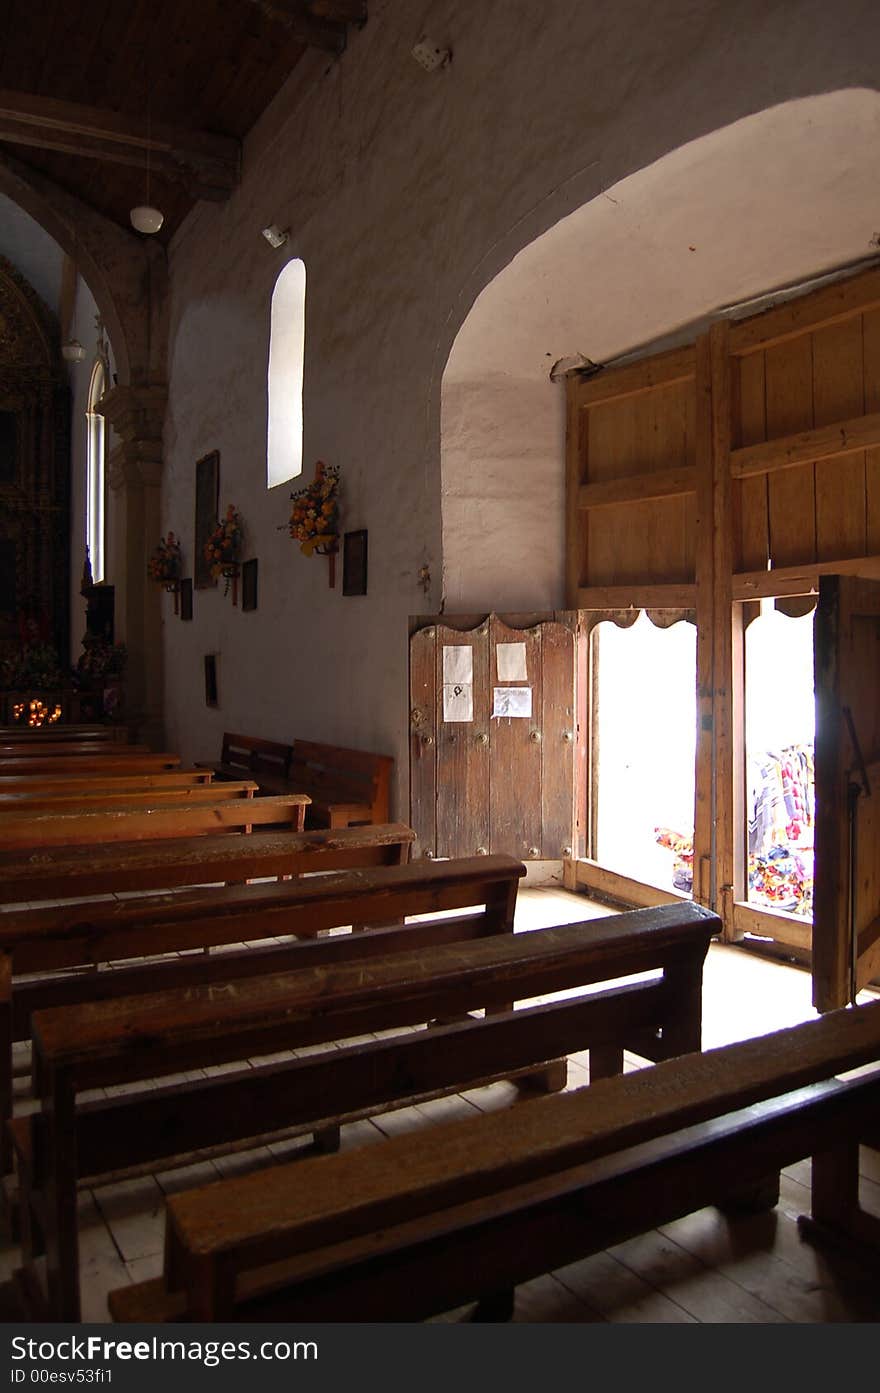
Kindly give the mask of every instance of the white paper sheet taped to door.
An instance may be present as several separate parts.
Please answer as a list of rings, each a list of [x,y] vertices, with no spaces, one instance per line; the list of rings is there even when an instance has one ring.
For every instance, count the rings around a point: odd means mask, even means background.
[[[473,685],[473,650],[471,645],[443,645],[443,684],[464,684]]]
[[[471,683],[443,683],[443,720],[449,722],[469,722],[473,720],[473,688]]]
[[[532,687],[494,687],[493,692],[493,717],[521,717],[530,718],[532,714]]]
[[[498,643],[495,650],[497,679],[499,683],[524,682],[528,680],[526,653],[526,645],[523,641],[514,643]]]

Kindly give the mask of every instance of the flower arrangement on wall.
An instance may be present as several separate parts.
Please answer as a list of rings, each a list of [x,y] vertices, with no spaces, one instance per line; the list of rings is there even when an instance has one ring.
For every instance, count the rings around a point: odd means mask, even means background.
[[[240,515],[233,504],[228,504],[223,519],[219,521],[205,544],[204,552],[212,577],[216,579],[222,576],[226,581],[224,594],[228,594],[231,586],[232,590],[233,605],[237,603],[237,582],[240,570],[240,557],[242,541],[242,521]]]
[[[289,535],[299,543],[301,552],[308,557],[314,554],[328,555],[331,559],[330,586],[334,584],[334,557],[338,550],[339,532],[339,505],[338,500],[340,479],[339,468],[317,460],[314,478],[310,484],[291,493],[292,505],[288,523]]]
[[[177,612],[178,596],[182,571],[182,556],[179,542],[172,530],[166,536],[161,538],[148,561],[147,572],[150,579],[175,596],[175,612]]]

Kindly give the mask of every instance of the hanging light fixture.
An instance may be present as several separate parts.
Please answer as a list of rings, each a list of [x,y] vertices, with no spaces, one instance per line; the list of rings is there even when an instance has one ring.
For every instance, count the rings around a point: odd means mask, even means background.
[[[151,109],[149,91],[148,87],[147,102],[147,145],[146,168],[146,195],[144,203],[133,207],[130,211],[130,220],[134,229],[143,234],[156,234],[161,228],[164,221],[164,214],[150,203],[151,124]]]

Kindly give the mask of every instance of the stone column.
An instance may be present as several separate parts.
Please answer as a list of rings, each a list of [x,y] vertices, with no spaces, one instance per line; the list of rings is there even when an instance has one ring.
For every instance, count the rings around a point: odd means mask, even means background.
[[[163,712],[164,698],[160,592],[147,580],[147,562],[161,535],[160,492],[162,469],[162,432],[167,394],[165,384],[142,386],[116,386],[106,393],[97,407],[116,435],[108,459],[109,506],[108,511],[110,578],[115,587],[115,639],[125,643],[129,652],[125,683],[126,710],[130,721],[137,725],[139,737],[156,749],[164,748]]]

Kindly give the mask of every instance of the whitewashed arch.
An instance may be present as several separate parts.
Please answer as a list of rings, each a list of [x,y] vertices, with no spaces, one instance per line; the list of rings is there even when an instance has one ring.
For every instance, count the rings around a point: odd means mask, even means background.
[[[877,256],[876,163],[873,153],[880,143],[880,93],[866,88],[849,88],[772,106],[691,141],[610,187],[524,246],[478,295],[452,346],[443,374],[441,404],[441,495],[444,590],[446,611],[554,609],[564,602],[564,390],[548,378],[553,362],[580,354],[600,364],[647,346],[686,338],[725,308]]]

